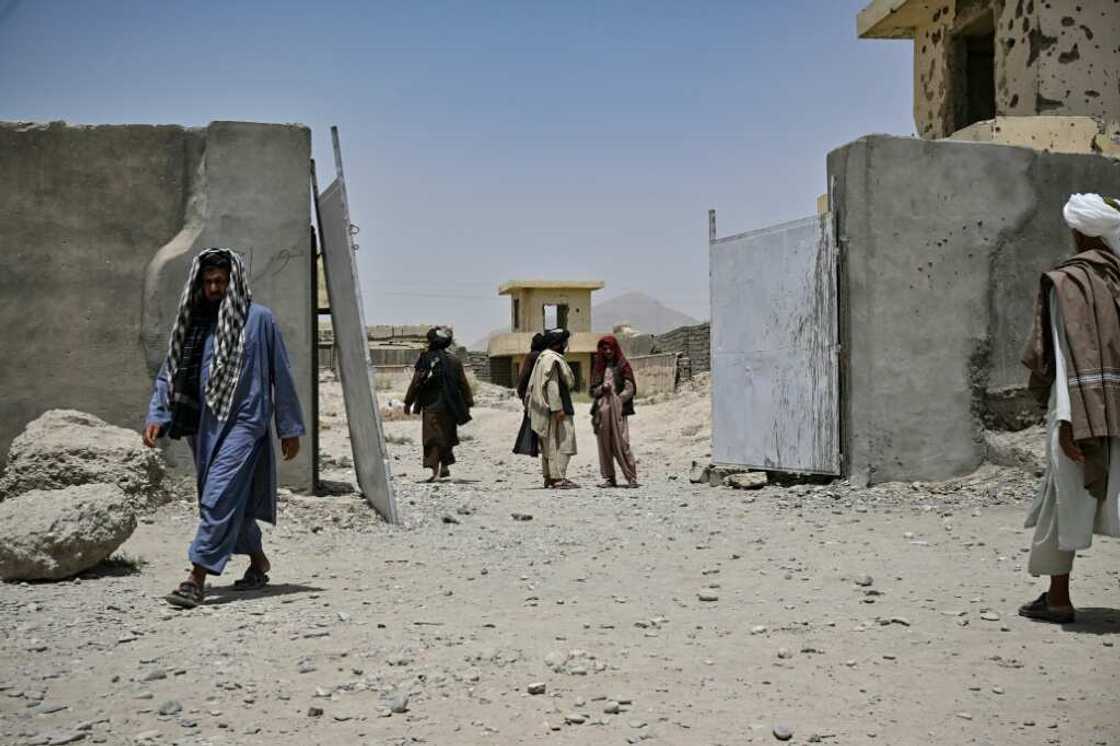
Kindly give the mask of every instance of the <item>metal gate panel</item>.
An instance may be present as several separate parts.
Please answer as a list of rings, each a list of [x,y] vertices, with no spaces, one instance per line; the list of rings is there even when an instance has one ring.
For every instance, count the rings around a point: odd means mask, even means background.
[[[353,233],[350,217],[337,128],[331,127],[337,178],[320,194],[313,170],[312,177],[319,223],[334,339],[357,479],[367,501],[390,523],[399,523],[389,467],[389,462],[375,390],[373,366],[369,354],[366,325],[352,237]]]
[[[769,470],[831,474],[840,474],[839,421],[839,373],[837,257],[830,213],[710,241],[712,325],[712,460],[717,463]]]

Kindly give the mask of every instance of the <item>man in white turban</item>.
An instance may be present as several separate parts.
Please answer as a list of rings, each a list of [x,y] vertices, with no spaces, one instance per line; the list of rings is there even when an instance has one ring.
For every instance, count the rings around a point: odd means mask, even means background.
[[[1088,238],[1099,238],[1111,252],[1120,254],[1120,202],[1114,199],[1106,198],[1096,194],[1073,194],[1067,202],[1063,210],[1063,215],[1067,223],[1074,232]]]
[[[1062,212],[1073,233],[1077,254],[1041,276],[1034,326],[1022,361],[1031,371],[1030,387],[1047,405],[1047,468],[1025,526],[1035,528],[1027,570],[1034,576],[1050,576],[1049,590],[1018,610],[1022,616],[1054,623],[1073,623],[1075,614],[1068,588],[1075,552],[1090,547],[1094,533],[1120,538],[1120,203],[1094,194],[1074,194]]]

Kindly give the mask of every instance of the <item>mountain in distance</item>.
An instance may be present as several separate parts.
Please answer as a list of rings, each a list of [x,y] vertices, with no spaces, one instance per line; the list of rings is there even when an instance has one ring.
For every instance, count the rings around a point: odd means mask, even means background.
[[[595,331],[611,331],[617,325],[625,323],[642,333],[655,334],[662,334],[682,326],[698,324],[698,320],[686,314],[666,306],[659,301],[641,292],[628,292],[597,304],[592,307],[592,325]]]

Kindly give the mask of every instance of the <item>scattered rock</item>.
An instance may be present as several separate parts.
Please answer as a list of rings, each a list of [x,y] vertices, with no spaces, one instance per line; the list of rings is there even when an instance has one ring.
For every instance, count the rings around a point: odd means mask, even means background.
[[[998,613],[993,611],[988,610],[981,612],[980,617],[982,620],[989,621],[999,621],[1001,617]]]
[[[874,582],[872,577],[868,575],[864,575],[855,579],[855,585],[863,587],[870,587]]]
[[[702,602],[715,602],[719,600],[719,596],[712,592],[708,591],[706,592],[700,592],[698,595],[698,599]]]
[[[725,478],[724,485],[735,489],[751,490],[760,489],[768,485],[768,478],[766,472],[748,472],[744,473],[733,474]]]
[[[324,713],[324,709],[321,707],[315,706],[311,706],[308,708],[307,715],[310,717],[321,717]]]
[[[540,695],[546,693],[546,684],[542,682],[537,682],[528,685],[527,690],[530,695]]]
[[[783,724],[778,724],[773,727],[772,733],[777,740],[784,741],[789,741],[793,736],[793,730],[790,726]]]
[[[385,699],[385,703],[389,710],[395,714],[401,714],[407,712],[409,708],[409,704],[410,696],[408,692],[398,692]]]
[[[621,711],[621,706],[619,702],[615,701],[609,701],[604,707],[604,714],[619,714]]]
[[[169,700],[160,705],[158,711],[161,716],[173,716],[179,714],[182,710],[182,706],[177,700]]]
[[[568,654],[558,651],[554,651],[546,655],[544,662],[552,671],[562,671],[569,658]]]
[[[92,568],[107,558],[130,537],[137,524],[129,499],[117,486],[110,484],[89,484],[59,489],[30,491],[0,503],[0,578],[7,580],[56,580],[69,577]]]
[[[533,516],[531,514],[520,512],[511,513],[511,517],[516,521],[529,521],[533,520]]]

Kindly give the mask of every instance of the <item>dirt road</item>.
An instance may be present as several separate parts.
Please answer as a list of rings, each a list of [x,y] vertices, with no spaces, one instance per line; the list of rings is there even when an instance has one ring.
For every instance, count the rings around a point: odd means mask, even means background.
[[[1076,561],[1074,591],[1082,620],[1063,629],[1019,619],[1014,609],[1043,588],[1024,573],[1027,533],[1020,527],[1035,477],[992,467],[950,484],[894,484],[859,490],[840,484],[742,491],[689,484],[688,465],[708,455],[707,394],[701,389],[640,409],[633,426],[642,490],[594,490],[597,469],[587,417],[580,417],[580,449],[572,475],[586,489],[560,493],[541,489],[537,462],[509,454],[520,416],[516,404],[487,388],[449,484],[421,485],[417,420],[388,422],[404,526],[384,527],[357,496],[283,496],[279,524],[266,532],[274,585],[256,594],[229,591],[245,560],[213,583],[209,604],[192,612],[174,611],[158,599],[180,580],[195,519],[189,501],[176,502],[145,520],[121,551],[131,560],[70,582],[0,586],[0,743],[300,744],[730,744],[774,742],[788,728],[793,743],[1120,744],[1120,543],[1101,539]],[[352,482],[338,391],[323,401],[325,477]]]

